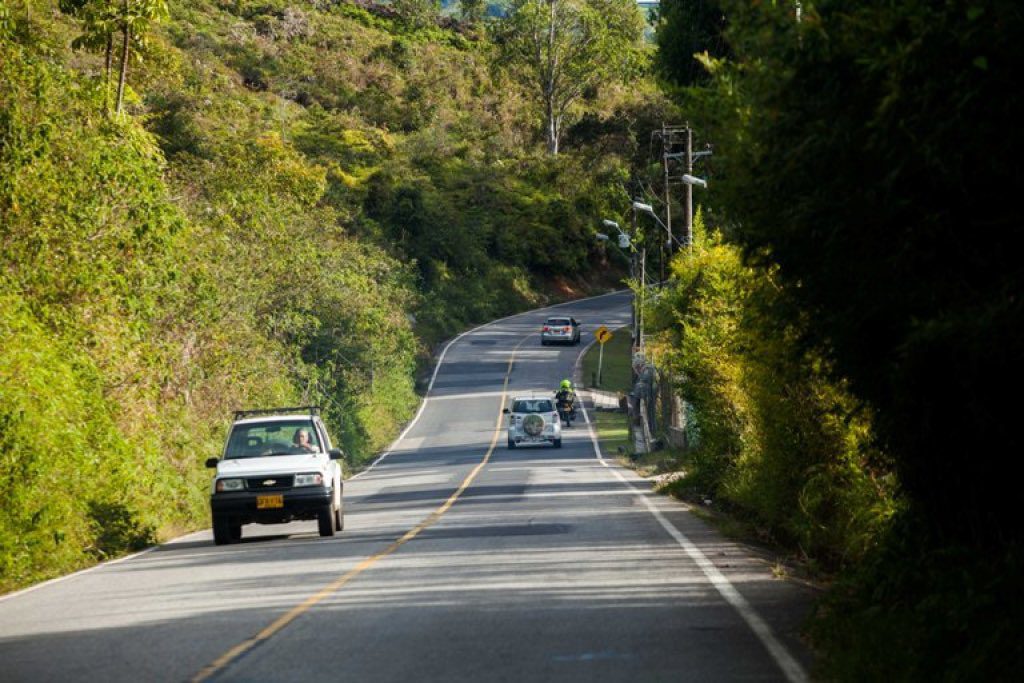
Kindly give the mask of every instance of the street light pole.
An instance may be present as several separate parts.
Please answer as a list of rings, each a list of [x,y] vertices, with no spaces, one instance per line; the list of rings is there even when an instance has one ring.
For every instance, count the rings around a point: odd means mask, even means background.
[[[668,244],[668,251],[671,258],[672,252],[672,238],[674,237],[672,231],[672,219],[670,189],[669,154],[671,145],[668,131],[666,126],[663,121],[662,137],[663,145],[663,160],[664,182],[666,217],[666,224],[669,235]]]
[[[639,306],[635,290],[634,297],[632,314],[633,342],[634,347],[641,345],[639,322]],[[632,223],[633,247],[631,263],[631,269],[632,277],[635,282],[637,251],[636,245],[637,229],[637,210],[634,203],[632,210]],[[640,280],[641,293],[645,284],[643,273]]]

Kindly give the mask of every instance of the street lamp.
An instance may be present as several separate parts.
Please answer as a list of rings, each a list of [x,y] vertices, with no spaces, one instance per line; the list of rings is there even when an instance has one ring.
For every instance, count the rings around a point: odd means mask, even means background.
[[[653,217],[657,222],[667,233],[670,239],[675,241],[677,245],[681,247],[685,246],[673,235],[668,227],[658,216],[654,211],[652,205],[636,201],[634,201],[632,205],[633,209],[647,213]]]
[[[609,219],[603,219],[602,223],[605,227],[617,229],[618,233],[618,246],[623,250],[629,249],[631,253],[630,260],[630,280],[635,282],[637,270],[637,260],[638,250],[630,235],[623,231],[617,222]],[[634,343],[638,338],[638,308],[640,304],[638,301],[634,290],[633,304],[631,312],[632,320],[631,326],[633,333]],[[635,209],[633,215],[633,236],[637,233]],[[606,241],[610,238],[603,233],[598,233],[598,240]],[[644,270],[641,268],[641,293],[644,287]]]
[[[687,174],[681,175],[681,179],[685,184],[698,186],[707,189],[707,181],[703,179]]]
[[[603,219],[601,223],[607,227],[615,228],[619,232],[618,241],[618,246],[622,249],[628,249],[631,245],[631,241],[629,235],[622,230],[617,222],[607,219]],[[607,235],[600,237],[603,233],[598,233],[598,239],[604,241],[609,239]]]

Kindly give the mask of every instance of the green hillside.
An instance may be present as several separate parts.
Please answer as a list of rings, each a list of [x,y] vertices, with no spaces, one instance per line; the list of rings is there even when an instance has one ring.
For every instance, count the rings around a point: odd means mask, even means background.
[[[622,204],[622,184],[642,146],[636,137],[667,112],[649,77],[589,93],[573,110],[559,156],[545,153],[537,108],[499,62],[483,25],[425,24],[347,3],[175,2],[163,18],[160,4],[135,3],[122,113],[114,113],[123,37],[103,3],[0,3],[0,404],[0,591],[24,585],[207,523],[205,458],[218,453],[230,410],[248,406],[319,403],[356,469],[389,441],[416,406],[415,377],[435,343],[475,322],[614,284],[621,275],[591,237],[600,218]],[[105,30],[112,36],[111,69],[107,76]]]

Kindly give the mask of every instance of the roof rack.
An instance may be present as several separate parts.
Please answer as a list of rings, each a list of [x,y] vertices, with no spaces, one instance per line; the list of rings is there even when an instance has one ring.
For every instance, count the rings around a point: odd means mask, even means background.
[[[319,406],[298,406],[296,407],[283,407],[266,409],[250,410],[240,410],[234,412],[234,421],[245,419],[251,417],[282,414],[287,413],[301,413],[319,416],[323,407]]]

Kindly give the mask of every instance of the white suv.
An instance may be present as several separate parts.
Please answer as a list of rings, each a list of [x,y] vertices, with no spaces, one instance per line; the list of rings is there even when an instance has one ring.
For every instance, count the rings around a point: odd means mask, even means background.
[[[511,409],[506,407],[503,412],[509,415],[508,432],[508,445],[509,449],[526,444],[550,444],[559,449],[562,444],[560,420],[553,399],[545,397],[513,397]]]
[[[317,519],[320,536],[332,536],[343,528],[341,451],[333,448],[317,406],[236,412],[221,459],[209,458],[205,466],[217,469],[211,492],[211,506],[214,540],[219,545],[240,540],[242,525],[249,523],[273,524]]]

